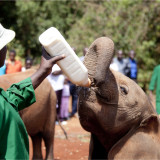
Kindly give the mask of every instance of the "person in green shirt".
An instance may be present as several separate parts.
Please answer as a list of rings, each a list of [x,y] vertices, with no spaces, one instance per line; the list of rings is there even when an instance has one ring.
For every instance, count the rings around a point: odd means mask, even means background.
[[[159,115],[160,115],[160,65],[159,65],[155,67],[153,72],[149,86],[150,94],[151,99],[154,99],[152,97],[153,93],[152,93],[155,88],[156,88],[156,110]]]
[[[29,142],[27,132],[23,122],[21,118],[17,112],[29,106],[35,102],[36,100],[34,91],[40,84],[51,72],[53,65],[59,60],[64,58],[64,55],[58,56],[51,58],[44,49],[43,47],[42,49],[42,53],[40,66],[38,70],[30,77],[18,83],[14,84],[6,91],[4,91],[1,87],[0,90],[0,159],[21,159],[26,160],[24,159],[29,159]],[[6,29],[0,24],[0,67],[4,65],[5,57],[6,57],[7,49],[6,45],[14,38],[14,32]]]

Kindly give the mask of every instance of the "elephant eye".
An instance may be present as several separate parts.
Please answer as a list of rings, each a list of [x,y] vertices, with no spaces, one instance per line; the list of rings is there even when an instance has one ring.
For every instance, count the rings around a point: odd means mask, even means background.
[[[128,91],[125,87],[121,86],[120,87],[122,94],[123,94],[127,95],[128,93]]]

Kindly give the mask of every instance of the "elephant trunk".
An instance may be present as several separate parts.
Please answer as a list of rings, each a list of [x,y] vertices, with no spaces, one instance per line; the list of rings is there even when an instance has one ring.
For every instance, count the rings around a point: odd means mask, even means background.
[[[88,73],[89,77],[94,85],[98,86],[105,81],[107,73],[109,69],[110,63],[111,63],[114,51],[114,44],[112,40],[106,37],[103,37],[96,39],[91,45],[85,57],[84,62],[84,63],[88,70]]]

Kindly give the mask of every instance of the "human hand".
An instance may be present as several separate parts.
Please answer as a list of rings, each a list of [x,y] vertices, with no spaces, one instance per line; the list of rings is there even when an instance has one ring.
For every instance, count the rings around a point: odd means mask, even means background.
[[[39,68],[31,77],[32,84],[34,89],[36,89],[47,76],[51,73],[53,65],[58,61],[64,58],[66,56],[62,55],[58,56],[52,58],[52,57],[48,55],[48,53],[44,50],[46,49],[42,48],[42,53],[40,66]]]
[[[44,73],[46,73],[46,75],[49,75],[51,73],[53,65],[58,61],[64,58],[66,56],[64,55],[63,55],[52,57],[48,54],[44,48],[42,46],[42,53],[40,67],[39,69]]]

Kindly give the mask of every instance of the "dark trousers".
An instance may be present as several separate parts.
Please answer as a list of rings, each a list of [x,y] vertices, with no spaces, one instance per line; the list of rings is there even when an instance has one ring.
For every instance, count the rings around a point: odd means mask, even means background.
[[[62,90],[58,90],[57,92],[56,90],[57,100],[58,107],[57,110],[57,116],[59,117],[61,106],[61,102],[62,94]]]
[[[72,97],[72,110],[71,115],[74,115],[77,111],[77,103],[78,97],[76,87],[77,86],[71,83],[70,84],[70,93]]]

